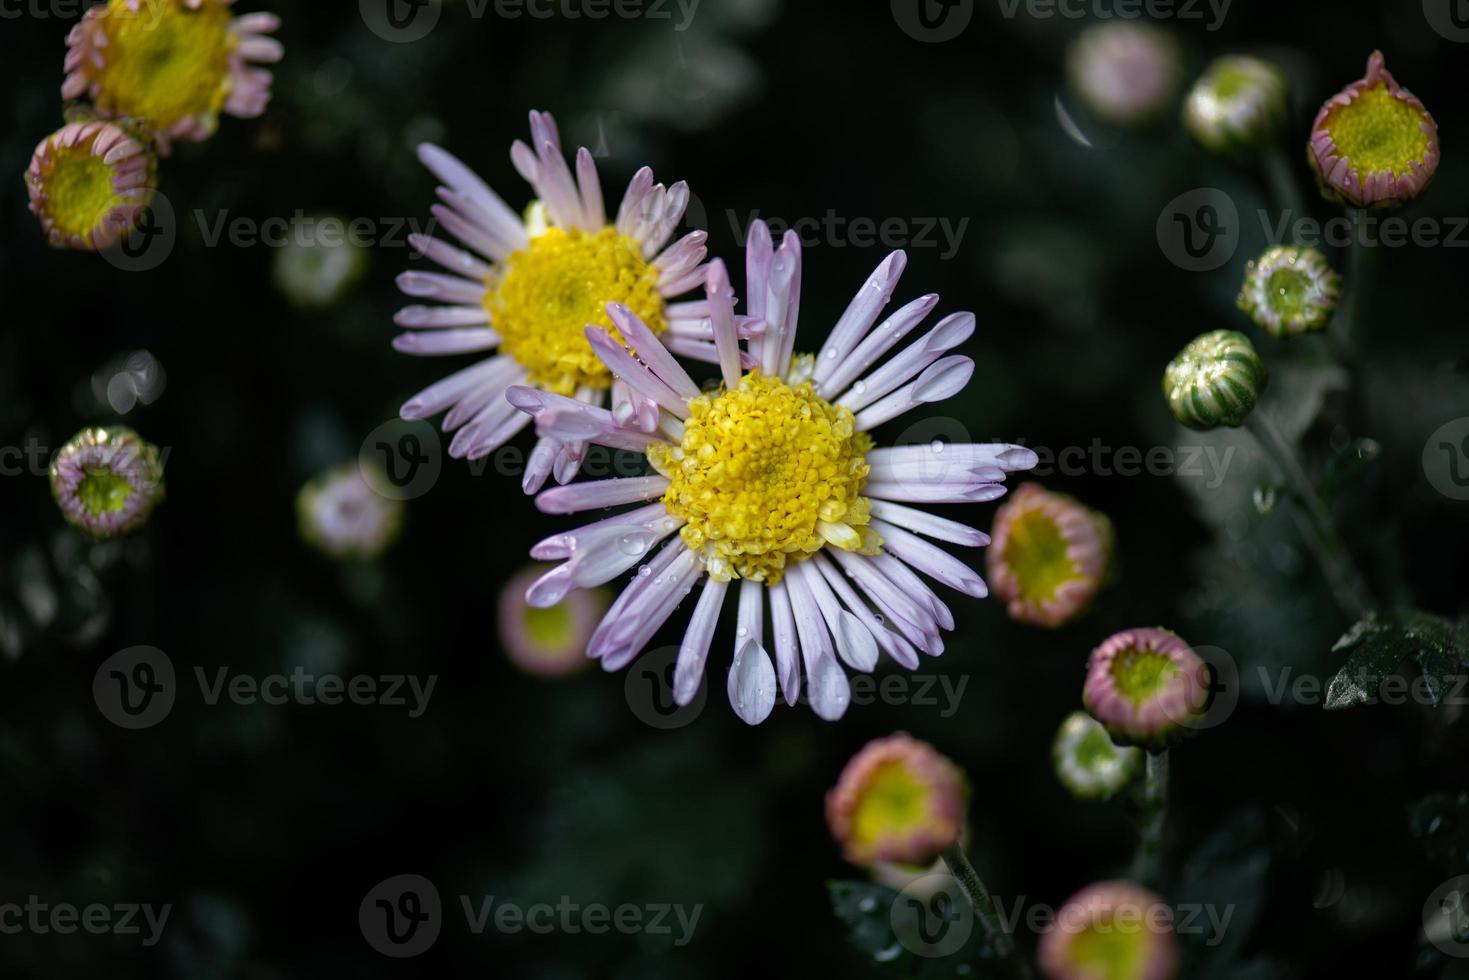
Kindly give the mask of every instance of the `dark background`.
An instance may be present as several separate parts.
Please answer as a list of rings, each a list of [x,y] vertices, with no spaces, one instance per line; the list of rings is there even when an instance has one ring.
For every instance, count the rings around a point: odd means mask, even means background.
[[[1447,615],[1469,614],[1466,505],[1436,492],[1419,459],[1430,432],[1469,411],[1463,281],[1469,250],[1448,247],[1380,249],[1366,316],[1367,416],[1355,428],[1317,337],[1286,347],[1253,330],[1232,305],[1245,261],[1265,243],[1257,222],[1218,272],[1190,273],[1167,261],[1154,234],[1165,203],[1195,186],[1222,188],[1247,216],[1270,204],[1257,170],[1209,158],[1173,121],[1127,133],[1091,120],[1063,86],[1063,51],[1084,21],[1016,15],[983,0],[958,40],[923,44],[900,29],[886,3],[703,0],[686,33],[669,20],[508,20],[447,1],[438,29],[417,43],[391,44],[367,30],[355,4],[273,0],[287,51],[265,119],[224,119],[218,136],[164,161],[161,186],[179,215],[178,245],[157,269],[135,273],[44,245],[19,180],[34,144],[59,125],[62,42],[75,17],[11,17],[0,26],[0,436],[3,445],[56,447],[85,423],[123,421],[167,448],[169,496],[143,534],[95,547],[63,527],[40,472],[0,480],[0,901],[173,903],[162,943],[150,950],[129,936],[0,935],[0,976],[306,977],[311,976],[697,977],[871,973],[830,911],[824,881],[854,876],[825,831],[821,800],[845,761],[866,739],[905,728],[954,757],[973,779],[972,857],[998,895],[1053,905],[1092,880],[1124,874],[1134,840],[1126,805],[1074,802],[1049,773],[1050,738],[1078,701],[1086,653],[1115,628],[1163,624],[1238,663],[1244,695],[1227,721],[1176,750],[1166,895],[1241,907],[1224,949],[1191,948],[1187,977],[1464,976],[1421,944],[1422,907],[1433,888],[1466,868],[1462,807],[1429,847],[1414,835],[1410,809],[1427,794],[1466,789],[1463,709],[1376,705],[1328,714],[1317,705],[1265,704],[1259,670],[1329,679],[1341,660],[1329,648],[1349,624],[1331,603],[1282,506],[1262,517],[1249,497],[1268,472],[1245,436],[1200,438],[1173,425],[1157,387],[1163,365],[1195,333],[1219,327],[1248,329],[1276,376],[1267,405],[1302,432],[1313,472],[1354,437],[1375,438],[1383,454],[1334,501],[1347,537],[1381,596]],[[556,112],[566,144],[597,147],[609,203],[645,161],[665,180],[688,179],[704,208],[712,248],[744,276],[731,216],[888,218],[969,220],[958,253],[915,242],[899,299],[940,291],[943,310],[974,309],[976,381],[939,412],[938,432],[1051,447],[1239,447],[1221,487],[1199,476],[1119,475],[1090,463],[1043,480],[1110,514],[1119,536],[1119,576],[1091,615],[1052,634],[1010,623],[997,602],[953,601],[958,631],[922,673],[968,684],[954,714],[942,703],[857,705],[835,726],[785,706],[752,731],[726,705],[722,646],[712,655],[708,705],[689,725],[659,731],[631,711],[622,675],[536,680],[509,665],[493,630],[497,592],[534,542],[565,523],[535,513],[514,480],[447,460],[433,490],[409,503],[405,538],[376,566],[340,567],[310,551],[296,536],[294,493],[314,473],[344,460],[418,388],[468,361],[416,361],[390,350],[397,272],[425,264],[384,243],[348,299],[329,311],[297,312],[271,284],[273,248],[206,245],[193,213],[260,220],[320,210],[382,222],[426,221],[434,187],[411,148],[430,137],[466,160],[518,207],[528,195],[507,157],[531,107]],[[1319,103],[1360,74],[1373,47],[1439,119],[1444,164],[1408,217],[1469,215],[1463,99],[1469,48],[1436,35],[1415,2],[1297,5],[1236,0],[1217,32],[1198,19],[1163,21],[1189,56],[1188,78],[1215,55],[1248,50],[1277,58],[1295,85],[1286,152],[1295,165]],[[458,911],[458,894],[515,902],[703,903],[695,940],[678,950],[659,935],[472,935]],[[300,665],[325,673],[437,675],[430,708],[205,705],[191,679],[195,666],[260,676]],[[432,878],[449,909],[442,937],[422,958],[393,961],[371,950],[358,929],[357,904],[377,882],[403,872]],[[99,663],[136,643],[164,649],[182,677],[179,704],[160,726],[132,733],[109,724],[89,694]],[[801,346],[813,349],[884,251],[818,233],[807,250]],[[119,419],[93,389],[106,364],[143,348],[168,372],[163,397]],[[1083,148],[1057,124],[1059,102],[1094,143]],[[993,505],[954,515],[988,527]],[[1339,214],[1310,192],[1317,218]],[[884,427],[896,439],[918,416]]]

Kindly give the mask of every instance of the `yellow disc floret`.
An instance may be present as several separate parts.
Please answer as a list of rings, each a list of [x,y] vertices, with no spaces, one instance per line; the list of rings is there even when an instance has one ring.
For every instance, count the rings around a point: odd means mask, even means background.
[[[55,146],[54,155],[38,166],[39,183],[45,194],[45,214],[56,230],[66,239],[86,239],[107,220],[114,210],[133,203],[114,189],[113,168],[100,156],[93,154],[91,141],[69,147]]]
[[[1409,102],[1394,96],[1384,84],[1362,92],[1348,104],[1333,109],[1323,123],[1340,154],[1348,160],[1353,168],[1363,174],[1389,172],[1396,177],[1411,172],[1414,164],[1423,162],[1430,145],[1429,133],[1424,130],[1424,112]]]
[[[644,258],[639,243],[609,227],[593,233],[553,226],[532,239],[528,248],[511,254],[490,276],[484,301],[493,329],[502,337],[502,349],[528,370],[531,381],[542,388],[569,396],[579,387],[608,388],[613,378],[584,338],[587,325],[603,326],[622,342],[604,308],[611,301],[625,305],[657,334],[666,330],[663,299],[658,290],[659,270]]]
[[[101,50],[104,63],[98,73],[97,106],[110,113],[142,119],[162,131],[189,117],[216,117],[230,92],[230,56],[239,40],[230,27],[231,15],[227,6],[210,2],[191,10],[182,0],[149,0],[134,7],[126,0],[110,0],[100,26],[107,42]]]
[[[657,446],[648,453],[653,466],[672,481],[663,499],[669,512],[687,522],[680,533],[686,545],[704,558],[709,575],[719,582],[741,577],[773,584],[780,579],[788,562],[805,559],[826,545],[872,553],[881,541],[869,527],[869,503],[859,495],[869,470],[865,455],[873,446],[870,436],[856,431],[851,411],[820,399],[808,381],[794,386],[754,371],[741,379],[738,389],[702,396],[690,402],[690,414],[679,446]]]

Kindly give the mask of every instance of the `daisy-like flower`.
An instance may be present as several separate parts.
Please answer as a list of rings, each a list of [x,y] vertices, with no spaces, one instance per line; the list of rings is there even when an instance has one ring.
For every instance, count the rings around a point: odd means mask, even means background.
[[[77,434],[62,447],[51,463],[49,474],[53,497],[68,522],[99,540],[130,532],[143,525],[164,496],[163,463],[160,451],[129,428],[120,427],[88,427]]]
[[[1322,253],[1313,248],[1288,245],[1268,247],[1261,256],[1247,263],[1244,282],[1236,304],[1260,327],[1277,338],[1288,338],[1325,328],[1337,304],[1341,289],[1341,280]]]
[[[111,0],[91,7],[69,34],[62,97],[70,100],[87,96],[103,118],[133,118],[153,131],[165,153],[171,140],[197,141],[207,139],[217,128],[220,111],[242,118],[260,117],[271,96],[272,74],[258,64],[280,61],[284,47],[269,35],[281,26],[275,14],[260,12],[235,17],[231,10],[234,0]]]
[[[1085,706],[1119,745],[1135,745],[1158,752],[1191,731],[1193,723],[1203,714],[1210,695],[1209,670],[1201,658],[1176,633],[1160,628],[1140,628],[1121,631],[1108,638],[1091,653],[1083,695]]]
[[[1117,746],[1103,726],[1085,712],[1077,711],[1068,716],[1059,729],[1052,748],[1052,761],[1058,779],[1074,795],[1083,799],[1107,799],[1124,789],[1143,768],[1143,751],[1137,748]]]
[[[1216,59],[1194,85],[1185,100],[1184,123],[1189,132],[1206,148],[1217,153],[1227,153],[1262,146],[1274,139],[1288,113],[1288,85],[1283,73],[1271,62],[1252,56],[1234,55]]]
[[[401,274],[397,285],[409,296],[440,301],[441,305],[405,307],[394,321],[409,331],[395,338],[394,348],[413,355],[436,356],[492,351],[497,353],[419,392],[401,407],[403,419],[424,419],[447,410],[442,428],[455,433],[448,452],[453,457],[483,458],[517,434],[530,421],[502,397],[511,385],[526,385],[597,408],[610,401],[616,419],[649,433],[658,425],[658,404],[619,381],[586,340],[587,324],[615,331],[605,307],[616,302],[632,312],[673,351],[710,362],[716,358],[706,302],[669,302],[703,283],[706,233],[697,230],[668,245],[691,197],[684,181],[665,189],[646,167],[635,173],[611,224],[606,218],[601,187],[590,150],[579,148],[573,168],[564,160],[557,128],[550,113],[530,113],[532,146],[516,140],[510,155],[519,172],[538,195],[523,220],[471,170],[445,151],[428,143],[419,147],[419,159],[444,183],[432,216],[471,252],[420,234],[410,238],[414,248],[448,270],[448,274],[412,271]],[[537,492],[552,472],[561,484],[574,478],[586,449],[586,438],[545,435],[530,454],[523,482],[526,492]]]
[[[404,501],[379,494],[372,485],[387,485],[387,473],[367,475],[362,470],[375,464],[355,461],[337,467],[308,482],[298,493],[296,505],[299,529],[304,540],[330,558],[367,562],[378,557],[395,541],[402,529]]]
[[[1266,384],[1268,376],[1264,365],[1247,336],[1237,331],[1215,330],[1196,337],[1165,368],[1162,387],[1172,413],[1181,424],[1201,432],[1222,425],[1238,428],[1249,416]]]
[[[1369,58],[1365,75],[1326,102],[1316,116],[1308,145],[1308,157],[1325,197],[1360,208],[1397,206],[1417,196],[1430,181],[1439,164],[1440,150],[1436,122],[1420,100],[1398,84],[1386,68],[1382,52],[1374,51]]]
[[[1172,111],[1183,79],[1181,61],[1177,44],[1168,33],[1156,27],[1128,22],[1111,22],[1087,27],[1071,44],[1066,55],[1066,69],[1071,86],[1092,112],[1109,122],[1120,125],[1140,125],[1159,119]]]
[[[828,825],[849,863],[871,868],[879,864],[928,865],[959,842],[967,814],[968,784],[961,769],[927,743],[901,732],[869,742],[849,761],[825,800]]]
[[[545,570],[532,566],[513,576],[500,593],[496,626],[500,640],[510,660],[525,673],[543,677],[559,677],[578,672],[590,663],[584,652],[590,634],[609,604],[601,590],[576,591],[554,607],[540,608],[527,604],[524,593]]]
[[[881,651],[910,670],[918,665],[917,651],[942,653],[941,632],[955,624],[948,607],[919,576],[919,571],[971,597],[988,593],[981,576],[924,537],[971,547],[989,543],[982,532],[908,505],[989,501],[1003,495],[1006,473],[1035,466],[1034,452],[1009,444],[942,444],[876,449],[868,430],[922,404],[940,401],[961,391],[974,371],[971,359],[947,353],[971,336],[976,320],[969,312],[950,315],[879,368],[878,362],[936,306],[937,295],[922,296],[877,323],[897,284],[906,256],[896,251],[880,264],[851,303],[816,356],[793,357],[801,283],[800,241],[790,232],[777,250],[764,223],[753,225],[747,246],[749,313],[764,325],[745,353],[738,346],[733,290],[722,262],[709,265],[706,303],[724,385],[702,393],[648,326],[625,305],[607,308],[624,344],[599,327],[588,327],[586,338],[622,384],[661,409],[653,432],[621,425],[616,414],[563,396],[525,387],[511,388],[509,400],[535,417],[543,437],[585,439],[647,455],[653,474],[552,488],[536,499],[547,513],[571,513],[637,503],[636,509],[548,539],[531,551],[534,558],[566,560],[531,587],[530,602],[552,605],[572,589],[600,585],[642,564],[594,634],[587,652],[609,670],[620,670],[636,657],[695,585],[704,582],[675,667],[674,699],[687,705],[700,687],[718,616],[732,582],[738,581],[738,622],[727,689],[736,713],[751,725],[768,717],[779,690],[791,705],[801,696],[802,666],[812,707],[825,720],[840,718],[851,698],[843,663],[857,671],[872,671]],[[774,668],[765,643],[767,617],[774,643]]]
[[[1039,966],[1048,980],[1170,980],[1177,976],[1179,964],[1172,909],[1152,892],[1126,881],[1108,881],[1091,885],[1068,900],[1057,913],[1055,922],[1041,939],[1037,953]]]
[[[51,244],[78,250],[98,250],[115,244],[138,223],[153,198],[156,187],[156,158],[150,149],[120,126],[101,120],[71,122],[39,143],[25,175],[30,210],[38,217]]]
[[[1005,601],[1011,619],[1054,629],[1085,612],[1103,587],[1114,551],[1111,520],[1067,495],[1049,492],[1037,483],[1025,483],[997,511],[993,527],[993,542],[986,555],[987,568],[995,594]]]

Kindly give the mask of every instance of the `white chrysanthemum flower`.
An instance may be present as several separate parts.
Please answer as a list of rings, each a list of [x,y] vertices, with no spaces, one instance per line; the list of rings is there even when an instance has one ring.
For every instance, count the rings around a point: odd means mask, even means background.
[[[973,375],[971,359],[947,353],[971,336],[976,320],[969,312],[950,315],[881,366],[877,363],[934,309],[938,296],[922,296],[878,322],[906,263],[901,251],[883,261],[858,293],[816,356],[793,357],[801,278],[800,241],[789,232],[777,251],[765,225],[754,225],[747,248],[748,312],[761,327],[740,350],[733,292],[722,262],[709,265],[706,303],[724,386],[704,394],[632,309],[614,304],[607,310],[623,342],[598,326],[587,327],[586,337],[622,384],[660,409],[652,432],[626,425],[615,414],[566,397],[519,386],[507,397],[536,419],[542,437],[590,441],[647,454],[653,475],[582,483],[542,492],[536,505],[547,513],[573,513],[636,503],[638,508],[545,540],[531,551],[535,558],[565,560],[530,587],[529,602],[552,605],[573,589],[599,586],[640,565],[591,638],[587,652],[611,671],[634,660],[697,583],[704,581],[674,669],[674,699],[687,705],[699,690],[717,619],[732,582],[739,581],[738,621],[727,690],[738,716],[754,725],[769,716],[779,691],[790,705],[800,698],[803,670],[809,699],[820,718],[835,720],[851,701],[845,666],[870,672],[882,651],[909,670],[918,667],[918,652],[941,654],[941,632],[955,625],[949,608],[919,576],[921,572],[969,596],[983,597],[988,589],[978,574],[924,537],[971,547],[986,545],[989,537],[973,528],[926,513],[909,504],[979,502],[1001,497],[1007,472],[1032,468],[1037,456],[1026,448],[1004,444],[929,444],[877,449],[867,431],[915,407],[954,396]],[[766,652],[767,621],[775,658]]]
[[[632,310],[677,353],[712,361],[717,356],[710,333],[707,303],[668,301],[703,284],[706,233],[697,230],[667,245],[691,198],[684,181],[665,189],[646,167],[634,174],[613,222],[607,222],[597,170],[589,149],[578,149],[573,170],[564,158],[552,115],[533,111],[530,116],[533,147],[517,140],[510,154],[518,172],[531,184],[538,198],[521,218],[464,164],[437,146],[422,144],[418,157],[444,184],[432,212],[438,223],[471,251],[423,235],[412,236],[413,247],[448,270],[449,274],[412,271],[401,274],[397,284],[409,296],[439,301],[440,305],[405,307],[395,321],[409,331],[395,338],[394,347],[408,354],[432,356],[495,351],[493,355],[419,392],[401,408],[403,419],[422,419],[447,411],[442,428],[455,434],[448,451],[453,457],[483,458],[505,443],[530,421],[502,397],[511,385],[528,385],[599,407],[610,397],[616,415],[650,432],[659,419],[656,406],[618,382],[585,340],[584,329],[590,323],[613,329],[604,308],[616,302]],[[531,453],[522,485],[534,493],[552,472],[564,484],[578,471],[586,446],[584,439],[544,436]]]

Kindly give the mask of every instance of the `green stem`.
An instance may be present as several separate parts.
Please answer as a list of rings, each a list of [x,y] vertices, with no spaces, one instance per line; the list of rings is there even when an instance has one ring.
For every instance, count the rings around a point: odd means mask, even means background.
[[[1013,939],[1005,929],[993,899],[960,845],[956,843],[942,854],[943,861],[970,904],[990,946],[1012,975],[1029,979],[1031,974],[1027,964],[1017,956]]]
[[[1344,613],[1353,620],[1362,618],[1373,605],[1370,590],[1337,531],[1331,514],[1317,492],[1291,444],[1262,410],[1255,410],[1248,418],[1246,424],[1290,485],[1299,508],[1296,512],[1305,538],[1314,553],[1336,601]]]
[[[1263,161],[1267,180],[1277,209],[1286,212],[1292,220],[1285,227],[1289,227],[1301,219],[1308,217],[1294,172],[1283,149],[1278,145],[1274,145],[1264,153]]]
[[[1139,843],[1134,862],[1133,877],[1138,882],[1147,885],[1154,885],[1159,869],[1166,818],[1166,810],[1169,775],[1169,763],[1167,750],[1157,753],[1149,753],[1146,757],[1145,771],[1138,817]]]

